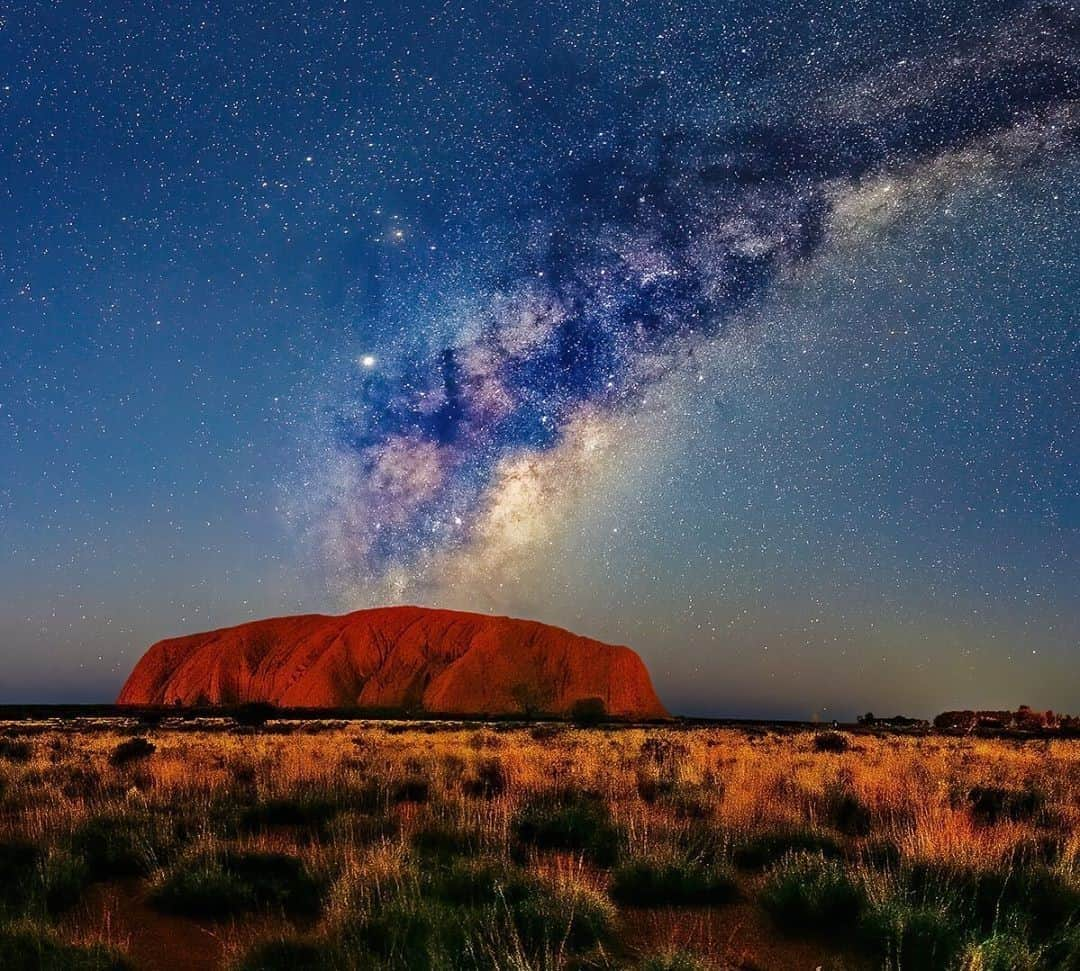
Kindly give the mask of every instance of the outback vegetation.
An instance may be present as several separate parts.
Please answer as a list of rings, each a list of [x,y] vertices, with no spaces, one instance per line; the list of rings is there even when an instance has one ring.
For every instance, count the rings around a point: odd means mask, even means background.
[[[698,727],[618,727],[273,721],[250,717],[244,726],[227,720],[0,725],[0,968],[463,969],[631,968],[652,971],[708,968],[1071,969],[1080,967],[1080,744],[1067,738],[1026,740]]]

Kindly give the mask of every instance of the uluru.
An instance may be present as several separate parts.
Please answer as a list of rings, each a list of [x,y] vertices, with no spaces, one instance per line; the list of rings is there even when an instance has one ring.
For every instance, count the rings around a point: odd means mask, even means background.
[[[159,641],[151,646],[133,669],[116,702],[121,705],[232,705],[261,701],[288,708],[396,709],[452,715],[569,714],[578,701],[599,698],[610,716],[628,719],[668,718],[653,688],[646,666],[631,648],[606,644],[541,622],[414,606],[396,606],[361,610],[342,615],[311,614],[268,619]]]

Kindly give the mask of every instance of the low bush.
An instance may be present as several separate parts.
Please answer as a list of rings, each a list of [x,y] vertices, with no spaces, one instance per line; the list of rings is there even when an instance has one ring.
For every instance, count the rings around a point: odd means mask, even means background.
[[[829,753],[843,753],[848,751],[851,747],[848,737],[840,732],[829,731],[816,733],[813,740],[813,747],[816,752]]]
[[[533,890],[508,905],[514,932],[527,951],[534,953],[550,953],[564,946],[572,952],[582,952],[611,937],[615,921],[614,907],[605,895],[581,883],[567,882],[554,887],[536,883]]]
[[[426,803],[430,796],[430,784],[426,779],[419,777],[398,780],[392,787],[390,792],[391,800],[394,804],[407,803]]]
[[[835,935],[850,933],[866,902],[865,890],[849,873],[844,864],[819,854],[807,853],[792,853],[770,869],[760,895],[761,904],[783,930]]]
[[[534,882],[521,871],[494,860],[457,858],[429,874],[423,888],[425,893],[453,905],[473,907],[497,903],[500,899],[513,904],[532,891]]]
[[[245,808],[240,815],[239,825],[242,830],[248,832],[257,832],[277,827],[292,827],[305,829],[318,834],[325,834],[329,824],[341,809],[339,804],[327,798],[312,794],[304,794],[293,796],[271,798]]]
[[[47,912],[53,916],[70,909],[80,900],[85,889],[91,878],[90,869],[83,859],[61,849],[53,849],[46,858],[42,870],[44,901]]]
[[[396,897],[386,902],[376,910],[347,928],[342,941],[342,948],[351,960],[349,966],[368,968],[448,969],[470,967],[468,956],[475,953],[471,932],[473,923],[466,912],[438,902],[414,898]],[[362,954],[371,954],[377,961],[361,958]],[[477,960],[472,966],[480,966]]]
[[[156,746],[144,737],[137,736],[120,743],[116,746],[110,755],[109,762],[113,767],[122,767],[132,763],[146,759],[156,751]]]
[[[695,859],[675,856],[639,856],[619,866],[612,875],[611,896],[619,903],[636,906],[701,905],[724,903],[737,897],[736,882],[727,870],[715,864],[707,864]]]
[[[416,830],[411,837],[412,846],[422,855],[439,859],[447,859],[457,856],[470,856],[476,852],[478,845],[477,835],[455,823],[436,820]]]
[[[16,763],[27,763],[33,758],[33,745],[27,740],[4,737],[0,737],[0,760]]]
[[[207,859],[184,864],[171,870],[151,893],[150,901],[159,910],[195,918],[223,919],[255,909],[256,905],[249,888],[239,878],[225,870],[218,862]]]
[[[1045,967],[1051,971],[1076,971],[1080,966],[1080,924],[1073,924],[1060,929],[1058,933],[1051,937],[1044,946],[1041,954]]]
[[[814,853],[831,858],[841,857],[842,851],[840,844],[831,836],[814,830],[783,830],[764,833],[743,839],[735,843],[732,850],[733,861],[738,867],[748,870],[761,870],[775,863],[792,852],[803,852]]]
[[[467,779],[463,785],[464,792],[471,797],[489,799],[497,797],[505,793],[508,787],[508,778],[502,762],[496,758],[488,758],[479,762],[472,777]]]
[[[64,796],[70,799],[91,799],[100,794],[102,787],[102,777],[98,770],[91,766],[71,766],[66,768],[59,782],[60,789]]]
[[[523,806],[514,823],[514,833],[521,842],[543,849],[569,850],[582,852],[599,865],[605,866],[614,863],[618,855],[620,835],[611,818],[609,809],[601,798],[574,790],[538,793]]]
[[[870,833],[872,818],[870,810],[852,789],[840,784],[834,784],[827,787],[825,793],[825,806],[830,823],[845,836],[864,837]]]
[[[679,765],[687,755],[687,747],[681,742],[673,739],[665,734],[650,734],[642,743],[640,751],[640,758],[643,763],[652,766],[669,777],[673,777]]]
[[[876,839],[867,842],[860,848],[860,859],[869,866],[886,871],[897,870],[901,864],[901,855],[899,847],[890,839]]]
[[[169,871],[151,894],[151,901],[158,909],[193,917],[220,919],[258,910],[279,911],[294,918],[315,916],[320,908],[323,888],[309,873],[301,860],[285,854],[252,852],[229,852],[220,857],[203,857],[185,861]]]
[[[951,967],[965,940],[964,929],[955,916],[942,906],[913,906],[898,898],[888,898],[867,910],[860,922],[860,937],[865,948],[883,961],[887,967],[906,968],[942,968]]]
[[[0,919],[57,915],[77,903],[89,881],[88,868],[82,860],[56,847],[45,852],[29,844],[17,841],[0,843]]]
[[[962,971],[1052,971],[1072,971],[1077,965],[1053,965],[1046,963],[1040,954],[1029,947],[1028,943],[1021,938],[1007,933],[998,933],[978,943],[970,945],[965,954],[961,963]]]
[[[1005,820],[1014,822],[1034,819],[1044,810],[1046,800],[1042,793],[1033,788],[1013,789],[991,786],[975,786],[968,792],[968,801],[972,815],[978,822],[989,825]]]
[[[673,778],[661,778],[653,771],[646,769],[638,768],[636,775],[636,785],[638,794],[641,800],[647,804],[652,805],[674,792],[677,784]]]
[[[378,785],[373,779],[359,786],[351,786],[345,789],[342,794],[342,804],[344,808],[365,813],[381,813],[385,812],[389,804],[386,790]]]
[[[615,918],[614,907],[604,894],[574,880],[551,883],[495,858],[466,859],[456,858],[421,870],[417,894],[410,888],[393,887],[348,926],[342,939],[346,952],[354,958],[358,952],[369,953],[377,960],[358,963],[363,967],[466,969],[503,967],[502,961],[517,954],[512,967],[547,967],[550,956],[558,952],[582,953],[612,936]]]
[[[904,876],[913,899],[926,902],[946,901],[950,911],[974,931],[988,935],[1007,926],[1035,942],[1045,942],[1065,928],[1080,924],[1080,886],[1057,870],[1035,864],[1015,869],[1007,867],[980,870],[929,863],[918,863],[906,868]]]
[[[8,971],[129,971],[133,967],[118,952],[100,945],[84,946],[69,945],[61,942],[50,933],[28,922],[11,925],[0,925],[0,967]]]
[[[291,939],[283,939],[259,943],[247,951],[237,965],[236,971],[333,971],[346,966],[336,947],[323,941],[311,942]]]
[[[400,830],[400,823],[395,817],[351,812],[345,812],[336,816],[327,827],[327,837],[334,840],[340,840],[351,846],[364,846],[397,836]]]
[[[166,860],[168,848],[164,840],[158,839],[156,822],[148,817],[101,816],[90,819],[83,823],[73,832],[70,842],[72,853],[84,861],[93,880],[108,880],[126,876],[145,876]]]
[[[19,916],[25,914],[40,895],[40,874],[41,852],[33,845],[20,841],[0,842],[0,915]]]

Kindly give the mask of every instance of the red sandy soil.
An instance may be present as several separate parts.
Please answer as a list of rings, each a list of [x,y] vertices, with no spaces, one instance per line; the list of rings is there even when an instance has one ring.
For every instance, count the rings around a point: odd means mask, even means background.
[[[776,930],[759,908],[746,900],[717,907],[685,907],[629,908],[621,910],[622,940],[631,953],[649,954],[664,948],[689,952],[708,966],[721,971],[863,971],[870,966],[854,955],[841,953],[826,943],[785,937]]]
[[[844,954],[820,942],[791,939],[779,934],[759,909],[746,900],[718,907],[621,908],[620,913],[621,949],[628,959],[670,949],[690,952],[715,971],[863,971],[869,966],[852,954]],[[136,880],[96,885],[65,924],[74,940],[100,940],[121,947],[139,971],[215,971],[246,945],[281,934],[287,937],[294,928],[280,919],[249,916],[231,924],[200,923],[187,918],[161,914],[147,905],[145,885]],[[303,936],[303,926],[295,928]]]
[[[333,707],[408,708],[448,714],[508,714],[526,709],[567,714],[578,699],[602,698],[609,714],[634,719],[667,718],[641,659],[627,647],[609,645],[537,622],[421,607],[401,606],[358,611],[341,616],[307,615],[262,620],[224,629],[169,639],[154,644],[138,663],[118,697],[118,704],[145,705],[234,704],[261,700],[285,707]]]
[[[740,880],[740,899],[717,906],[699,906],[619,907],[619,953],[636,961],[657,953],[688,952],[713,971],[869,971],[872,966],[860,955],[831,940],[798,938],[782,934],[753,900],[762,880],[758,877]],[[608,875],[568,853],[556,852],[534,856],[530,866],[557,883],[561,877],[586,882],[602,892],[607,889]]]
[[[93,885],[79,906],[67,919],[65,926],[73,940],[100,941],[121,948],[138,971],[218,971],[225,966],[228,942],[252,942],[262,935],[272,935],[275,930],[287,930],[289,926],[282,921],[248,916],[233,924],[200,923],[184,917],[162,914],[147,903],[148,886],[138,880],[125,880],[119,882]]]

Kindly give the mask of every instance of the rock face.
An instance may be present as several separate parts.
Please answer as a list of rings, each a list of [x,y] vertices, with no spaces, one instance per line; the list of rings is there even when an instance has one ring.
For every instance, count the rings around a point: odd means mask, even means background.
[[[402,606],[357,611],[343,616],[307,615],[269,619],[213,631],[164,640],[152,645],[133,670],[118,699],[118,704],[145,705],[235,704],[260,700],[285,707],[342,707],[401,708],[449,714],[569,713],[576,700],[602,698],[609,715],[637,719],[667,717],[640,658],[627,647],[609,645],[537,622],[454,611]]]

